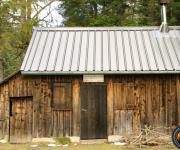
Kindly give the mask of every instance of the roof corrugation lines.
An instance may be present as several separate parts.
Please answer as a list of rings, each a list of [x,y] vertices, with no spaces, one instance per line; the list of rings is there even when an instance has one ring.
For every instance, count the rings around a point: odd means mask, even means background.
[[[102,74],[111,73],[147,73],[176,72],[180,71],[180,27],[171,27],[171,30],[167,33],[160,33],[157,27],[133,28],[125,28],[111,27],[109,28],[35,28],[33,34],[32,38],[23,62],[21,69],[23,74],[29,73],[40,74],[77,74],[98,73]]]

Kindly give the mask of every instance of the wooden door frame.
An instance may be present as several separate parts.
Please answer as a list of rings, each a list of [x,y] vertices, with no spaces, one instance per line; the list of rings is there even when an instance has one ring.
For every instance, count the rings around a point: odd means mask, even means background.
[[[80,108],[79,112],[80,110],[80,123],[81,121],[81,113],[82,115],[81,110],[81,89],[83,85],[93,85],[91,86],[96,85],[104,85],[106,88],[106,115],[107,113],[106,118],[106,138],[104,139],[108,139],[108,97],[107,99],[108,90],[107,92],[108,84],[104,82],[103,83],[93,82],[81,82],[80,85],[80,94],[79,92],[80,98],[79,96],[80,100],[80,105],[79,110]],[[80,140],[82,140],[81,137],[81,122],[80,124],[80,133],[79,137],[80,135]]]

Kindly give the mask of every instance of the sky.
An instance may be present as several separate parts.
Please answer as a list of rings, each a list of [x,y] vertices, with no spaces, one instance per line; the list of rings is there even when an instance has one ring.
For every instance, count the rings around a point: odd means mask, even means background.
[[[59,4],[61,3],[59,2],[53,2],[52,4],[41,12],[39,16],[40,19],[45,18],[43,17],[48,16],[44,19],[49,22],[48,25],[44,22],[41,22],[41,26],[48,27],[53,27],[62,26],[62,22],[63,20],[62,16],[58,13],[57,9]],[[42,6],[44,6],[44,4],[42,2],[38,3]],[[49,12],[50,9],[51,13],[47,16],[47,15]]]

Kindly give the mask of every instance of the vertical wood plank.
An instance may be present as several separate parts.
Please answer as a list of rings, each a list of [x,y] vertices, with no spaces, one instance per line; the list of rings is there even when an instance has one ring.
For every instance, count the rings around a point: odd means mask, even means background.
[[[172,76],[172,77],[171,81],[172,79],[171,83],[172,81],[171,87],[171,91],[172,95],[171,93],[172,105],[172,128],[175,128],[176,124],[177,126],[177,122],[178,114],[177,116],[178,113],[177,112],[178,108],[177,110],[177,105],[176,100],[177,102],[176,93],[176,77]]]
[[[35,81],[34,84],[33,99],[33,137],[37,137],[38,139],[39,135],[38,129],[39,125],[40,121],[39,122],[40,114],[40,101],[41,95],[40,91],[41,93],[40,88],[40,81],[39,79]]]
[[[163,84],[164,84],[162,79],[158,79],[160,80],[159,83],[159,95],[160,93],[159,98],[160,103],[159,110],[159,124],[158,124],[162,131],[164,131],[163,127],[165,123],[165,109],[164,96],[163,97],[164,93],[163,95],[164,88]]]
[[[152,101],[151,97],[152,91],[152,82],[150,78],[147,82],[146,80],[146,103],[147,117],[146,115],[147,119],[147,125],[151,125],[152,127],[153,123],[152,108]]]
[[[126,134],[128,134],[132,133],[132,128],[133,124],[132,120],[134,119],[132,119],[133,115],[133,111],[131,110],[127,110],[126,113],[126,123],[125,121],[126,127]]]
[[[113,101],[113,83],[111,79],[108,81],[107,88],[107,123],[108,131],[108,135],[113,135],[113,108],[114,110]]]
[[[80,121],[81,123],[80,116],[80,85],[79,80],[74,80],[72,84],[72,91],[73,91],[72,95],[72,99],[73,113],[73,136],[80,136]]]
[[[177,104],[178,114],[178,118],[177,121],[178,119],[178,124],[180,124],[180,76],[178,75],[177,74],[176,81],[176,85],[177,93],[176,91],[177,97]]]
[[[119,110],[115,110],[114,113],[114,135],[119,135],[120,134],[119,131]]]
[[[120,113],[120,123],[121,121],[120,129],[121,133],[120,131],[120,135],[125,135],[127,131],[126,128],[126,121],[127,123],[126,115],[126,111],[125,110],[121,110]]]
[[[143,85],[139,85],[139,91],[138,89],[139,93],[139,97],[140,105],[139,111],[140,109],[140,118],[141,126],[143,129],[146,123],[146,107],[145,109],[146,105],[146,101],[145,96],[146,90],[145,92],[146,88],[145,90],[145,85],[141,84]]]
[[[145,100],[144,95],[145,95],[144,93],[145,93],[144,88],[145,90],[144,84],[140,83],[144,81],[139,82],[141,81],[137,78],[136,80],[135,78],[134,87],[134,102],[135,100],[133,112],[132,116],[133,115],[132,119],[133,123],[132,126],[133,130],[135,130],[140,129],[141,123],[140,118],[141,120],[141,114],[140,116],[141,111],[141,107],[143,107],[144,114],[143,112],[144,115],[145,113],[145,104],[142,105],[144,106],[141,105],[140,94],[140,90],[139,90],[141,86],[141,90],[142,88],[144,92],[142,92],[143,94],[142,94],[143,96],[141,96],[142,100],[146,101]]]

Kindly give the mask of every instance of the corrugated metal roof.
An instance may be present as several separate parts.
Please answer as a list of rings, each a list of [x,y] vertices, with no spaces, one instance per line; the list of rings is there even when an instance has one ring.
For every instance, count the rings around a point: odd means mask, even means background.
[[[34,28],[33,35],[21,68],[23,74],[60,74],[77,74],[98,73],[100,74],[113,73],[175,73],[180,72],[180,27],[171,27],[169,33],[163,33],[159,32],[159,27],[138,27],[130,28],[126,27],[122,28],[115,27],[103,28],[98,27],[90,28],[84,28],[76,27],[74,28]]]

